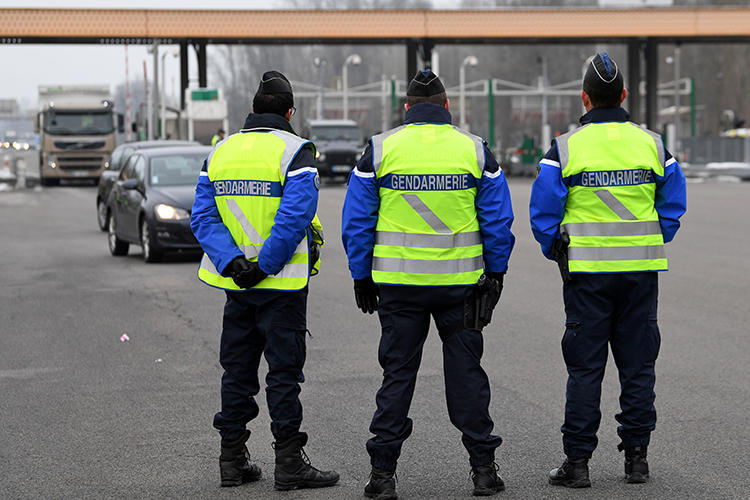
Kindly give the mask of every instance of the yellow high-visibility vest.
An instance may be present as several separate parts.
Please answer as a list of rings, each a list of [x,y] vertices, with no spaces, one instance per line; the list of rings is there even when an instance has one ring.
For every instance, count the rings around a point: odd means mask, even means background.
[[[265,241],[270,235],[276,213],[279,207],[287,170],[299,149],[310,142],[295,135],[281,130],[249,129],[232,135],[221,143],[207,158],[207,174],[216,191],[215,200],[219,213],[235,242],[248,260],[256,261]],[[299,243],[291,259],[278,274],[267,277],[253,288],[289,291],[299,290],[307,286],[309,274],[309,253],[308,240],[306,235]],[[229,290],[241,290],[232,279],[221,275],[208,256],[204,253],[198,274],[199,278],[208,285]]]
[[[567,178],[569,187],[561,231],[569,236],[569,268],[571,272],[606,273],[666,270],[668,266],[658,214],[655,208],[655,175],[664,176],[665,150],[660,136],[629,122],[605,122],[589,124],[556,138],[563,178]]]
[[[448,124],[420,124],[402,126],[372,137],[372,144],[374,172],[378,180],[380,201],[373,254],[372,277],[376,283],[387,284],[433,286],[475,284],[483,271],[483,248],[475,204],[478,182],[482,175],[485,161],[483,140]]]

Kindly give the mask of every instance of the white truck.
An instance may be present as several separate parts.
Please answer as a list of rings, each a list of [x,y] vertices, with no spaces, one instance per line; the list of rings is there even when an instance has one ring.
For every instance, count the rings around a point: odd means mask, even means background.
[[[107,166],[112,152],[115,147],[115,133],[124,131],[124,122],[122,113],[115,115],[109,85],[39,85],[39,110],[35,123],[35,131],[39,133],[40,161],[39,172],[41,185],[57,185],[61,179],[88,179],[96,181]]]

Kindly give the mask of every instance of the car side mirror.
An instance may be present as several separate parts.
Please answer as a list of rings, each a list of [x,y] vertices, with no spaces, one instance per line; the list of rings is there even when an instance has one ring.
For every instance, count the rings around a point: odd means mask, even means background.
[[[38,134],[40,130],[41,114],[41,112],[35,115],[34,124],[34,133]]]
[[[125,131],[124,116],[121,112],[116,115],[117,117],[117,129],[118,133],[124,133]]]
[[[139,185],[139,184],[137,179],[128,179],[126,180],[121,182],[120,186],[124,189],[130,190],[137,189]]]

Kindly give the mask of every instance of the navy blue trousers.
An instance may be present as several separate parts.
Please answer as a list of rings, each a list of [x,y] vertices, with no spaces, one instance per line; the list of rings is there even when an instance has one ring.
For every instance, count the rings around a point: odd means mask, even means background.
[[[565,285],[563,290],[566,316],[566,329],[562,341],[562,351],[569,375],[566,393],[565,421],[561,428],[565,455],[573,457],[590,457],[597,444],[596,434],[601,420],[600,404],[601,386],[607,360],[609,343],[618,370],[621,392],[619,400],[621,411],[615,418],[619,422],[618,433],[625,448],[648,445],[651,431],[655,428],[656,416],[654,405],[655,364],[660,346],[660,336],[657,320],[658,272],[611,274],[574,274],[572,281]]]
[[[298,434],[303,414],[299,399],[300,385],[304,380],[303,369],[306,353],[305,345],[307,288],[299,291],[291,292],[268,291],[228,292],[224,313],[220,350],[220,362],[224,370],[221,386],[221,411],[214,416],[214,426],[225,439],[234,440],[243,434],[247,423],[257,417],[259,410],[255,397],[260,389],[258,370],[261,356],[265,355],[268,366],[266,381],[266,396],[271,422],[271,430],[275,439],[281,441]]]
[[[408,414],[414,391],[424,345],[432,316],[441,335],[444,364],[445,392],[450,420],[462,433],[462,441],[469,454],[471,465],[482,465],[494,461],[494,450],[503,442],[500,437],[492,434],[494,424],[489,414],[490,390],[488,378],[480,363],[483,351],[483,340],[481,332],[462,329],[463,301],[471,291],[471,287],[423,287],[382,285],[380,289],[379,314],[382,330],[378,356],[383,372],[383,383],[376,396],[377,408],[371,423],[370,432],[375,435],[366,443],[372,466],[383,470],[395,470],[402,445],[412,432],[413,423]]]

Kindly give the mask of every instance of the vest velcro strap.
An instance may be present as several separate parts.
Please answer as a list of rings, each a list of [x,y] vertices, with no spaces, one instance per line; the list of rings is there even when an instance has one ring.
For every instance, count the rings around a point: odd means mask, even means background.
[[[451,274],[472,272],[483,269],[483,256],[462,259],[440,260],[403,259],[387,257],[373,257],[373,271],[418,274]]]
[[[658,221],[634,221],[632,222],[590,222],[568,223],[561,226],[561,231],[573,237],[602,237],[656,235],[661,234],[661,227]]]
[[[574,261],[617,261],[665,259],[666,255],[663,245],[652,245],[650,246],[603,247],[569,247],[569,260]]]
[[[375,240],[376,245],[418,248],[451,248],[471,246],[482,244],[481,235],[479,231],[465,232],[453,234],[421,234],[397,232],[385,231],[376,231]]]

